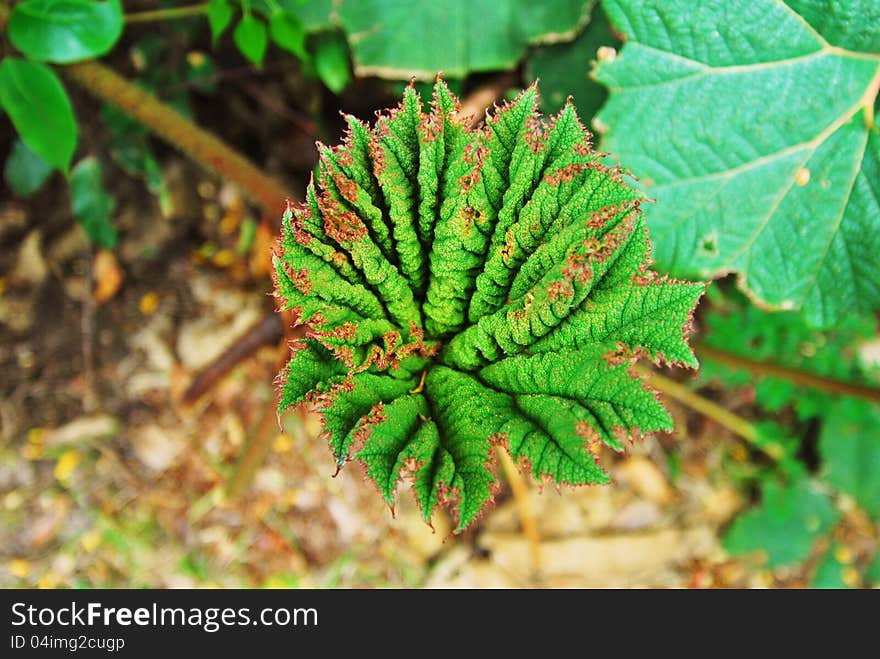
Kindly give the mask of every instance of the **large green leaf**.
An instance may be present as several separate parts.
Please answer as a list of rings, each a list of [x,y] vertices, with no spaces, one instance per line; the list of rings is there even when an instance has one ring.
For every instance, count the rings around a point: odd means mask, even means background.
[[[880,5],[874,0],[738,0],[695,4],[687,0],[605,0],[606,10],[613,24],[628,37],[619,57],[598,67],[597,77],[611,89],[611,99],[597,118],[607,130],[602,146],[620,157],[642,180],[645,191],[658,200],[649,217],[660,267],[685,275],[717,276],[734,270],[754,297],[778,309],[803,308],[812,324],[829,326],[856,310],[870,311],[880,307],[880,135],[872,117],[880,79]]]
[[[512,68],[522,57],[528,45],[572,40],[588,19],[593,0],[548,0],[541,2],[526,0],[451,0],[447,2],[408,2],[397,0],[314,0],[300,7],[295,0],[281,0],[280,4],[285,10],[298,16],[310,32],[338,27],[348,35],[357,75],[375,75],[395,79],[432,79],[439,70],[449,77],[464,77],[470,72]]]
[[[98,57],[105,54],[115,45],[123,31],[123,14],[120,0],[107,0],[100,2],[92,0],[26,0],[15,5],[9,20],[8,31],[13,44],[30,58],[57,63],[68,63]]]
[[[77,143],[77,127],[69,97],[55,73],[43,64],[7,57],[0,62],[0,105],[6,111],[24,143],[36,154],[48,163],[67,173]]]
[[[822,427],[819,444],[826,480],[838,490],[849,495],[871,516],[880,519],[880,410],[877,406],[859,400],[843,399],[833,406],[832,410],[827,414]]]
[[[762,491],[762,502],[760,507],[737,518],[724,539],[724,547],[733,554],[760,552],[765,553],[768,567],[792,566],[805,559],[816,541],[821,535],[829,531],[839,516],[827,495],[820,491],[812,481],[804,478],[785,486],[772,481],[765,484]]]
[[[602,164],[570,103],[550,120],[538,115],[538,91],[534,86],[496,112],[480,130],[473,130],[459,117],[457,100],[439,80],[427,108],[413,86],[406,88],[401,106],[380,116],[373,129],[350,116],[345,143],[335,148],[320,147],[321,161],[302,205],[287,210],[275,262],[277,298],[310,332],[280,376],[280,409],[306,402],[319,408],[338,467],[359,458],[391,506],[399,479],[410,476],[426,521],[438,503],[454,501],[460,530],[472,522],[491,498],[496,486],[493,444],[503,445],[514,458],[529,465],[533,476],[570,484],[601,483],[609,479],[594,457],[600,445],[622,450],[621,438],[641,431],[670,430],[672,421],[655,396],[628,370],[637,355],[695,367],[697,362],[686,340],[690,315],[705,286],[659,278],[648,270],[648,243],[638,193],[626,184],[620,172]]]

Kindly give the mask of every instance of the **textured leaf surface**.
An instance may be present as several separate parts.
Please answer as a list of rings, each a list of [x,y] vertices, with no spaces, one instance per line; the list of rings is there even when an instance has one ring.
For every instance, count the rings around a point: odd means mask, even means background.
[[[880,131],[871,122],[880,79],[880,5],[874,0],[738,0],[695,4],[687,0],[606,0],[605,7],[613,24],[628,38],[618,58],[599,67],[597,77],[610,88],[611,97],[598,119],[608,129],[602,146],[620,157],[642,181],[647,193],[658,200],[649,217],[659,266],[679,275],[717,276],[735,270],[755,297],[779,309],[803,308],[811,324],[827,327],[856,310],[871,311],[880,306]]]
[[[838,516],[828,496],[820,491],[809,479],[801,479],[788,485],[781,485],[771,480],[763,487],[761,507],[737,518],[725,538],[724,545],[727,551],[736,554],[752,553],[762,551],[766,554],[767,566],[772,568],[796,564],[806,558],[816,540],[833,526]]]
[[[686,341],[690,315],[705,286],[661,278],[648,270],[649,253],[639,194],[625,183],[621,173],[602,164],[570,103],[551,119],[539,116],[537,88],[531,87],[473,131],[458,115],[458,101],[440,80],[427,104],[410,85],[399,107],[381,114],[373,128],[350,116],[344,144],[331,148],[319,144],[320,162],[302,205],[287,209],[275,258],[277,299],[310,329],[280,376],[280,409],[305,403],[319,408],[337,467],[358,458],[390,506],[401,477],[410,478],[426,521],[439,503],[450,503],[457,513],[459,530],[473,522],[496,489],[493,444],[501,444],[536,476],[570,484],[603,483],[609,479],[594,458],[602,443],[620,451],[622,439],[640,431],[671,430],[671,419],[656,398],[628,369],[637,356],[695,367],[697,363]]]

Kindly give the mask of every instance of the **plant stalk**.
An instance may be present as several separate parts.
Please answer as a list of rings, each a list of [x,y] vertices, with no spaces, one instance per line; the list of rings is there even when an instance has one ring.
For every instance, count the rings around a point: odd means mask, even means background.
[[[245,195],[262,208],[269,218],[281,218],[286,198],[292,197],[285,185],[262,171],[248,159],[237,152],[216,136],[201,128],[147,91],[122,77],[107,67],[95,61],[87,61],[58,68],[66,78],[101,100],[111,103],[133,118],[141,122],[155,134],[208,170],[237,184]]]
[[[160,9],[124,14],[124,19],[125,23],[139,23],[178,19],[183,18],[206,14],[210,3],[206,2],[182,7]]]
[[[771,363],[758,361],[700,343],[694,343],[694,348],[698,356],[721,363],[729,367],[746,370],[757,376],[771,376],[786,380],[798,385],[810,387],[833,394],[840,394],[853,396],[874,402],[880,403],[880,389],[865,385],[861,385],[817,375],[800,370],[786,367]]]
[[[637,365],[637,370],[647,376],[648,383],[669,397],[674,399],[709,418],[752,444],[756,444],[758,440],[758,430],[753,424],[712,401],[701,396],[686,386],[664,376]]]

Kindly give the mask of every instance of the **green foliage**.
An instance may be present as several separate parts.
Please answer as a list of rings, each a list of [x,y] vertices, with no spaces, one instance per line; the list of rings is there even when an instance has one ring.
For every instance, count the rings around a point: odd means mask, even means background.
[[[71,163],[77,140],[77,127],[69,98],[55,73],[43,64],[6,56],[0,63],[0,105],[6,111],[24,143],[36,154],[48,163],[66,173]]]
[[[323,34],[316,38],[315,55],[314,62],[315,70],[322,82],[334,93],[340,93],[347,85],[351,79],[348,48],[344,37],[337,32]]]
[[[341,147],[320,147],[321,159],[303,205],[287,210],[275,260],[277,297],[310,331],[282,373],[279,409],[306,402],[320,409],[337,466],[359,458],[390,506],[400,477],[409,476],[426,521],[437,504],[455,500],[459,531],[472,522],[491,498],[497,480],[492,469],[493,443],[504,446],[514,459],[529,465],[534,476],[571,484],[608,482],[593,453],[602,444],[621,450],[620,438],[639,431],[670,430],[671,420],[652,392],[628,371],[636,356],[695,367],[697,362],[685,340],[691,312],[704,289],[703,285],[660,278],[648,270],[648,242],[638,194],[625,183],[621,173],[602,164],[570,103],[549,121],[537,114],[538,94],[534,85],[495,113],[480,130],[471,130],[457,115],[458,101],[439,80],[428,108],[411,85],[399,107],[380,116],[374,129],[348,116],[348,133]]]
[[[512,68],[521,59],[528,45],[572,40],[587,21],[593,0],[548,0],[538,3],[527,0],[458,0],[442,3],[431,2],[403,3],[384,0],[314,0],[302,6],[297,12],[310,32],[340,28],[348,37],[357,74],[407,80],[413,77],[430,80],[438,70],[451,78],[463,77],[472,72]]]
[[[822,558],[811,581],[810,587],[824,589],[842,589],[848,587],[844,578],[844,572],[847,566],[840,562],[837,557],[839,545],[835,545]]]
[[[542,109],[546,112],[554,112],[563,106],[568,96],[572,98],[584,120],[593,117],[608,97],[607,89],[590,77],[590,68],[597,58],[599,47],[619,47],[621,42],[612,34],[610,24],[600,4],[596,3],[586,29],[573,42],[553,44],[534,49],[525,62],[528,78],[540,80],[542,92]]]
[[[803,308],[811,325],[832,326],[853,312],[880,309],[880,292],[876,274],[880,269],[880,134],[872,117],[880,78],[880,25],[875,0],[794,1],[750,0],[695,4],[687,0],[606,0],[605,7],[613,24],[628,37],[619,57],[600,66],[596,75],[612,92],[598,119],[608,128],[602,145],[632,167],[648,193],[659,201],[649,217],[660,266],[674,273],[710,277],[736,270],[753,296],[778,309]]]
[[[866,570],[865,576],[869,584],[875,587],[880,586],[880,551],[876,551],[874,558]]]
[[[875,405],[852,399],[843,399],[834,403],[823,424],[819,442],[819,447],[824,468],[823,478],[838,491],[850,495],[864,511],[876,519],[880,519],[880,409]]]
[[[10,189],[17,195],[25,197],[34,193],[41,188],[54,170],[46,161],[32,151],[20,139],[15,141],[11,152],[6,162],[4,170],[4,178]]]
[[[233,39],[238,49],[244,56],[258,67],[262,66],[270,41],[304,62],[309,62],[310,56],[306,46],[307,29],[298,15],[304,7],[298,2],[258,1],[234,4],[224,0],[211,0],[207,8],[207,14],[212,40],[215,45],[231,24],[239,11],[243,12],[233,33]]]
[[[97,246],[109,249],[115,247],[117,239],[116,230],[112,223],[111,214],[115,205],[113,198],[104,189],[101,178],[102,174],[100,164],[95,158],[90,157],[82,160],[71,170],[70,179],[71,208],[74,215],[85,231],[90,241]]]
[[[800,312],[768,312],[751,305],[745,297],[735,292],[723,293],[722,287],[714,286],[708,290],[712,304],[703,319],[705,330],[703,339],[707,345],[750,359],[769,362],[817,375],[860,384],[870,384],[878,382],[877,373],[863,363],[858,354],[859,345],[876,334],[876,322],[852,315],[832,330],[820,331],[810,326]],[[789,380],[767,376],[759,378],[755,385],[756,402],[766,411],[777,412],[790,404],[801,421],[821,416],[828,411],[828,394],[813,389],[796,385]],[[747,371],[735,371],[708,358],[702,364],[700,375],[702,381],[717,380],[727,386],[743,386],[752,382]]]
[[[211,0],[209,5],[207,14],[213,42],[216,43],[229,26],[234,16],[234,9],[232,5],[225,0]]]
[[[303,24],[295,15],[279,11],[271,15],[269,26],[270,35],[273,42],[283,49],[293,54],[301,60],[305,60],[309,58],[305,45],[306,33]]]
[[[791,483],[783,485],[775,481],[767,481],[762,488],[760,507],[742,515],[735,520],[724,540],[726,550],[736,555],[763,551],[766,555],[767,565],[772,568],[797,564],[806,558],[817,539],[830,530],[839,517],[828,496],[809,479],[803,478]]]
[[[233,35],[234,40],[241,53],[258,67],[262,66],[268,43],[267,28],[262,21],[250,13],[245,13],[235,28]]]
[[[26,0],[15,5],[9,19],[8,32],[13,45],[31,59],[64,64],[98,57],[109,52],[123,32],[123,14],[120,0],[107,0],[100,2],[92,0]]]

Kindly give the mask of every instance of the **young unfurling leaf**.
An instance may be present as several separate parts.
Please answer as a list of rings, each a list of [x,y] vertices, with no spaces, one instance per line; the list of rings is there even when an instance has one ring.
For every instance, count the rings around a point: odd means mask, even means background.
[[[538,115],[538,89],[533,86],[490,116],[482,127],[472,130],[447,86],[438,79],[431,102],[426,105],[411,85],[398,108],[381,115],[373,128],[349,116],[347,134],[340,147],[319,146],[320,160],[303,204],[287,209],[275,258],[277,298],[309,331],[280,376],[280,410],[305,402],[320,410],[337,466],[358,458],[391,506],[399,479],[409,477],[426,521],[438,504],[450,503],[457,514],[458,531],[471,524],[492,497],[497,482],[492,463],[494,444],[500,444],[535,476],[570,484],[604,483],[609,479],[595,458],[601,444],[622,450],[620,439],[640,431],[671,430],[671,419],[655,396],[628,368],[638,356],[696,368],[697,362],[686,340],[690,315],[705,286],[662,278],[649,271],[649,244],[638,193],[626,184],[621,170],[603,165],[571,103],[550,119]]]

